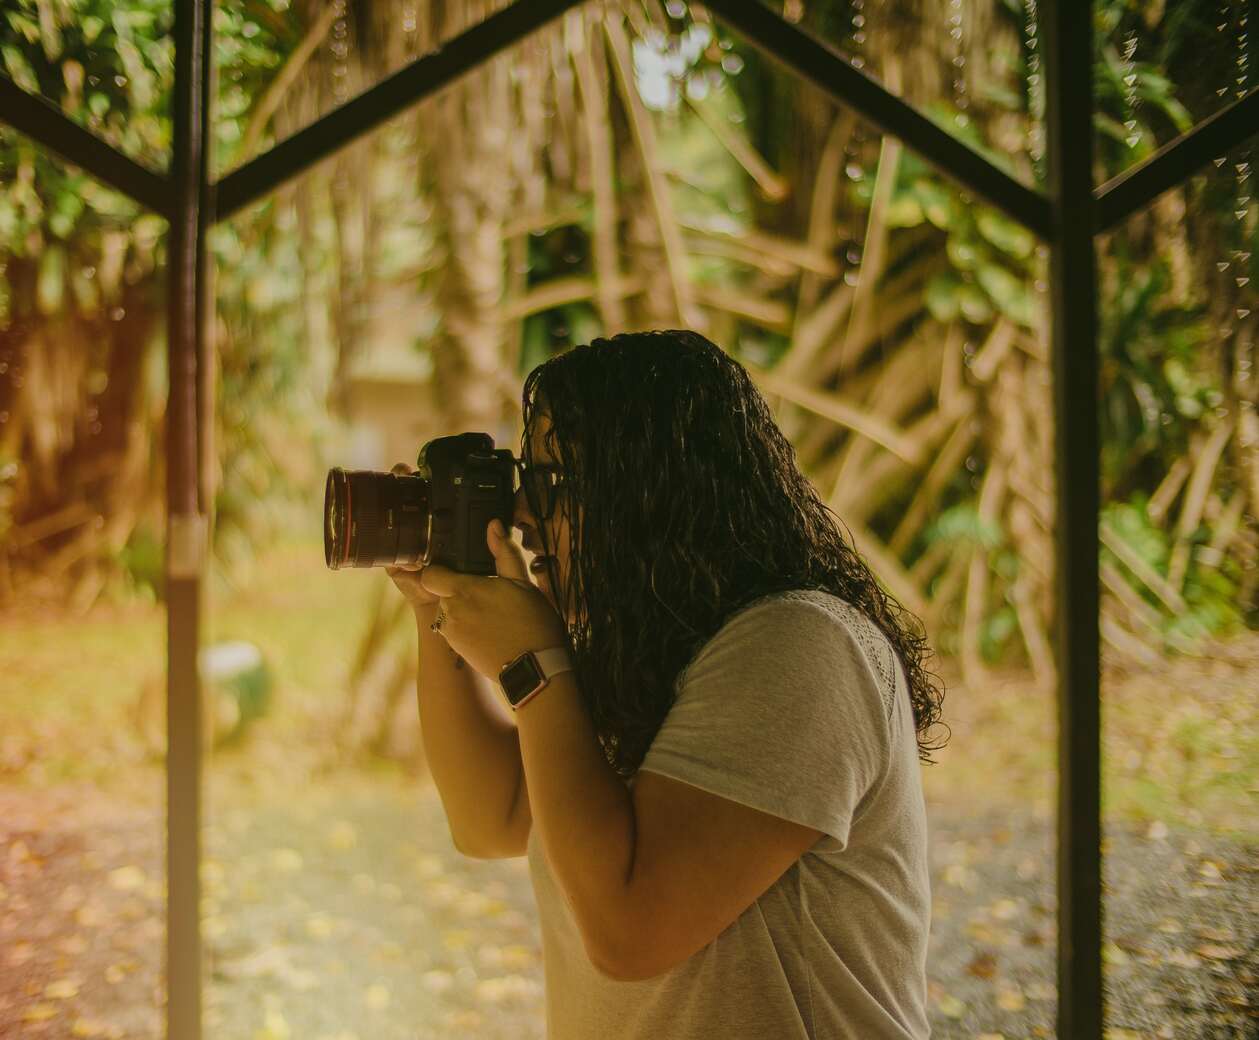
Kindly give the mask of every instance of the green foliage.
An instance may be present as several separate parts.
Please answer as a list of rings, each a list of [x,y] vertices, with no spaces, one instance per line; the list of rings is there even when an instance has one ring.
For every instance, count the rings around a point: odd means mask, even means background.
[[[1166,577],[1174,536],[1146,518],[1144,501],[1188,447],[1193,431],[1210,431],[1225,412],[1221,344],[1207,314],[1214,282],[1200,277],[1186,286],[1184,252],[1213,241],[1220,249],[1218,266],[1242,286],[1255,277],[1256,235],[1236,218],[1231,175],[1223,191],[1213,182],[1186,191],[1197,233],[1178,243],[1143,231],[1112,236],[1099,259],[1103,305],[1100,309],[1102,490],[1112,521],[1126,529],[1153,567]],[[1221,33],[1197,5],[1168,5],[1157,13],[1134,1],[1095,4],[1095,109],[1097,181],[1117,175],[1224,103],[1215,83],[1225,74],[1204,77],[1200,71],[1209,64],[1228,70],[1235,59],[1233,33]],[[927,194],[911,182],[908,162],[902,169],[890,224],[908,227],[928,222],[948,232],[946,251],[951,267],[928,282],[925,304],[937,320],[987,325],[998,312],[1023,326],[1036,327],[1036,301],[1029,288],[1038,275],[1035,238],[999,214],[969,206],[926,205]],[[1244,620],[1238,562],[1194,550],[1179,589],[1189,607],[1178,615],[1163,610],[1163,632],[1169,646],[1188,647],[1204,635],[1229,631]],[[1027,114],[1031,108],[1025,64],[1018,78],[1025,88],[1022,95],[988,89],[986,97],[996,107]],[[1189,540],[1195,547],[1209,541],[1213,531],[1203,522]],[[1010,2],[1009,14],[1021,28],[1027,14],[1022,3]],[[968,136],[941,110],[936,120],[960,137]],[[1172,253],[1181,253],[1180,283],[1174,285]],[[1227,487],[1231,479],[1225,464],[1215,476],[1217,486]],[[1134,52],[1126,62],[1119,45],[1135,38]],[[973,121],[967,143],[983,152]],[[938,537],[959,519],[954,514],[933,535]]]
[[[1173,611],[1134,574],[1132,585],[1160,617],[1160,629],[1168,649],[1191,647],[1204,637],[1228,632],[1241,626],[1245,620],[1238,606],[1238,568],[1230,563],[1223,568],[1206,563],[1195,553],[1191,553],[1190,562],[1181,591],[1186,604],[1185,610]],[[1154,572],[1164,579],[1168,577],[1175,537],[1149,519],[1146,495],[1137,493],[1128,501],[1107,503],[1102,510],[1101,521]],[[1124,572],[1128,566],[1104,545],[1100,556]],[[1202,545],[1210,536],[1204,527],[1190,536],[1191,545]]]
[[[981,625],[979,644],[981,655],[988,662],[997,662],[1006,650],[1017,641],[1017,633],[1018,623],[1015,609],[1010,604],[1003,604],[990,611],[985,617]]]
[[[1191,36],[1174,11],[1165,12],[1163,21],[1152,23],[1143,5],[1125,0],[1110,0],[1094,7],[1095,64],[1094,69],[1094,95],[1098,158],[1108,171],[1115,172],[1150,155],[1161,141],[1191,128],[1196,121],[1181,97],[1185,86],[1194,87],[1184,79],[1176,83],[1166,74],[1167,64],[1186,46],[1200,47],[1205,41],[1196,33]],[[1129,38],[1135,33],[1136,49],[1129,64],[1125,63],[1119,42]],[[1135,98],[1135,106],[1129,106],[1129,95]],[[1196,71],[1206,66],[1195,62]],[[1172,8],[1195,5],[1167,5]]]
[[[929,546],[942,542],[960,547],[973,546],[994,550],[1004,542],[1004,535],[997,525],[985,522],[980,518],[975,504],[971,501],[964,501],[943,510],[928,527],[925,536],[925,542]]]
[[[1146,508],[1146,501],[1143,496],[1139,496],[1132,502],[1109,503],[1102,511],[1102,523],[1108,526],[1120,536],[1126,545],[1133,549],[1143,562],[1165,577],[1170,554],[1170,547],[1165,533],[1150,521]]]
[[[300,302],[303,267],[300,239],[292,225],[292,213],[270,199],[240,219],[216,227],[209,240],[216,265],[216,296],[220,333],[217,341],[219,364],[218,404],[222,467],[216,498],[216,549],[225,564],[249,564],[256,550],[282,532],[310,487],[317,485],[328,455],[326,409],[314,386],[321,351],[308,338]]]
[[[164,566],[164,548],[161,531],[148,520],[140,523],[132,533],[117,560],[121,566],[129,595],[153,601],[161,598],[163,590]]]
[[[223,560],[248,560],[255,546],[284,526],[287,506],[318,468],[324,406],[307,378],[318,353],[307,340],[298,299],[303,269],[291,211],[267,202],[236,222],[213,229],[209,244],[216,266],[219,427],[215,441],[223,468],[216,499],[215,549]],[[53,157],[22,136],[0,128],[0,330],[31,307],[47,318],[68,312],[91,317],[115,297],[121,280],[148,279],[160,300],[165,221]],[[173,61],[170,0],[143,0],[123,6],[101,0],[18,0],[0,16],[0,52],[7,73],[22,86],[57,103],[70,118],[143,163],[162,169],[168,164]],[[218,5],[214,13],[217,77],[220,88],[214,126],[218,160],[226,164],[243,135],[253,102],[302,33],[298,17],[280,3],[273,6]],[[117,559],[131,590],[156,590],[161,566],[160,540],[144,518]],[[12,299],[2,272],[6,255],[37,262],[36,294],[32,300]],[[164,394],[164,336],[154,343],[144,378],[155,378],[157,398]],[[9,512],[0,499],[0,528]]]
[[[249,157],[238,154],[254,103],[262,95],[286,57],[301,40],[302,24],[287,2],[269,0],[265,3],[242,3],[232,2],[213,6],[214,32],[213,40],[218,89],[214,110],[212,167],[216,170],[230,169]]]
[[[15,495],[14,484],[19,471],[18,460],[0,451],[0,541],[6,538],[12,525],[12,508]]]
[[[1168,292],[1170,277],[1167,263],[1160,258],[1138,262],[1118,252],[1111,275],[1112,291],[1109,304],[1100,315],[1099,349],[1101,357],[1101,418],[1103,433],[1103,487],[1122,496],[1135,481],[1148,480],[1187,450],[1189,429],[1222,400],[1218,372],[1209,369],[1210,357],[1200,349],[1207,332],[1203,306],[1183,304]]]
[[[123,6],[108,0],[12,0],[0,20],[0,50],[7,74],[22,88],[56,102],[69,117],[139,161],[160,169],[167,165],[170,145],[169,107],[174,68],[172,30],[173,6],[169,0],[136,0]],[[45,178],[38,178],[40,194],[47,197]]]
[[[744,336],[737,343],[737,355],[739,359],[766,369],[772,369],[789,349],[791,341],[787,335],[763,331],[756,334]]]
[[[988,325],[1000,314],[1026,329],[1038,327],[1037,304],[1032,288],[1038,259],[1035,236],[999,212],[962,201],[957,191],[914,154],[906,152],[900,159],[896,184],[886,215],[887,226],[899,230],[929,225],[943,233],[943,246],[951,268],[932,276],[926,284],[924,302],[932,316],[945,324],[961,320],[976,326]],[[862,207],[871,205],[874,176],[860,177],[853,190],[854,200]]]

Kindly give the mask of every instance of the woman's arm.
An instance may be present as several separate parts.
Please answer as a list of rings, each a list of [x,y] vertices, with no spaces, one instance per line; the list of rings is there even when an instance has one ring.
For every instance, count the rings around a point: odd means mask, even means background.
[[[749,807],[658,774],[638,772],[632,792],[607,762],[580,697],[572,672],[552,677],[547,688],[515,712],[531,811],[551,867],[570,902],[590,960],[604,975],[625,982],[663,973],[709,944],[821,837],[821,831]]]
[[[430,631],[437,603],[414,607],[419,641],[419,667],[417,690],[422,739],[428,763],[443,804],[454,844],[465,855],[482,858],[521,854],[513,850],[519,842],[509,837],[522,776],[519,736],[508,710],[486,680],[461,662],[441,636]]]
[[[615,966],[605,957],[626,916],[627,884],[633,863],[635,821],[630,790],[607,761],[580,698],[573,672],[562,672],[550,679],[546,688],[515,712],[533,822],[558,883],[568,896],[588,955],[595,967],[611,975]]]

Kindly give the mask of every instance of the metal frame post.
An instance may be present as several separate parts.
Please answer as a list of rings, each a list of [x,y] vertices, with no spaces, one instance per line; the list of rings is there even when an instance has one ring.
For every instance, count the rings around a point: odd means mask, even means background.
[[[208,263],[205,238],[210,219],[207,183],[211,52],[210,3],[206,0],[177,0],[175,11],[175,67],[171,183],[173,194],[167,271],[168,363],[169,382],[166,424],[167,505],[168,518],[166,570],[168,674],[167,843],[167,1036],[174,1040],[201,1040],[200,848],[202,759],[200,682],[197,668],[207,530],[201,443],[206,421],[203,380],[207,365],[206,334]]]
[[[1092,4],[1079,3],[1042,4],[1049,192],[1052,214],[1050,249],[1057,499],[1056,521],[1058,737],[1057,949],[1059,1000],[1057,1031],[1062,1040],[1101,1040],[1103,1029],[1100,803],[1100,686],[1098,533],[1100,456],[1094,194],[1092,180]]]

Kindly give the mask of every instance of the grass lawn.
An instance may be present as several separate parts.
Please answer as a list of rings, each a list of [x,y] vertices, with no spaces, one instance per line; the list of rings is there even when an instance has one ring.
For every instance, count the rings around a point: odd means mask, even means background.
[[[160,604],[102,605],[82,618],[9,614],[0,626],[0,784],[45,786],[67,780],[83,781],[126,796],[141,790],[162,795],[160,764],[145,754],[132,717],[141,684],[164,669],[165,620]],[[1223,654],[1211,660],[1170,659],[1158,673],[1124,674],[1108,668],[1103,683],[1104,802],[1108,820],[1190,826],[1254,839],[1259,833],[1254,807],[1259,779],[1259,632],[1229,642]],[[272,714],[241,747],[220,753],[212,762],[274,778],[280,768],[295,782],[332,765],[328,745],[346,698],[346,673],[364,625],[372,585],[387,579],[379,572],[326,570],[318,543],[285,543],[271,550],[239,587],[207,595],[205,640],[247,639],[259,644],[276,674]],[[995,674],[981,687],[966,689],[946,663],[941,669],[948,688],[943,715],[953,730],[950,743],[923,772],[929,802],[1026,808],[1047,816],[1055,803],[1056,719],[1052,692],[1038,689],[1025,673]],[[391,763],[368,762],[362,771],[393,770]]]
[[[1108,667],[1102,681],[1103,814],[1109,823],[1156,824],[1211,832],[1250,841],[1259,839],[1259,814],[1255,809],[1259,780],[1259,632],[1229,641],[1222,656],[1214,659],[1170,658],[1160,672],[1125,673]],[[995,674],[981,687],[967,688],[943,670],[947,686],[943,716],[953,730],[949,744],[923,772],[925,793],[930,804],[1025,807],[1047,817],[1056,806],[1057,716],[1053,690],[1038,689],[1026,674]]]
[[[159,770],[140,740],[134,717],[142,684],[165,671],[165,611],[161,604],[100,605],[82,618],[10,614],[0,624],[0,783],[43,786],[65,780],[85,781],[124,795],[132,788],[133,774]],[[267,759],[282,748],[310,762],[321,759],[320,748],[302,746],[323,736],[346,697],[346,674],[366,618],[366,604],[372,583],[386,580],[381,572],[326,570],[320,545],[312,543],[279,544],[254,566],[250,579],[237,588],[208,592],[203,617],[203,641],[245,639],[258,644],[275,675],[271,712],[255,739],[222,754],[224,762],[258,753]]]

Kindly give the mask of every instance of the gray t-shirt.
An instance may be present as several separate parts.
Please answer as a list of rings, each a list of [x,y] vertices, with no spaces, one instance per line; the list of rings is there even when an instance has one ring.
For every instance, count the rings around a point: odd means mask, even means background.
[[[931,1034],[926,1014],[926,955],[930,918],[927,831],[913,720],[904,673],[888,641],[864,613],[830,593],[802,590],[762,597],[733,615],[678,677],[679,694],[640,767],[824,832],[822,837],[724,931],[686,961],[651,979],[623,982],[602,975],[590,962],[565,897],[558,887],[534,828],[526,850],[541,923],[549,1040],[922,1040]]]

